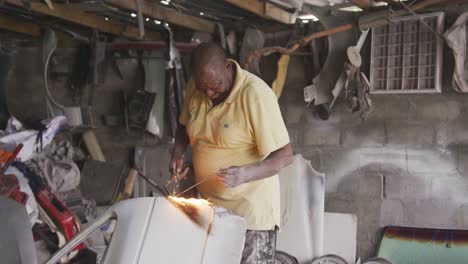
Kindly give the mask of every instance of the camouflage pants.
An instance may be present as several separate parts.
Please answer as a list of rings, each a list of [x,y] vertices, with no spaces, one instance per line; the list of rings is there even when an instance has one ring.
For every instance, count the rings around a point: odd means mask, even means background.
[[[275,264],[275,259],[276,239],[277,233],[276,229],[274,230],[247,230],[245,239],[245,243],[242,257],[241,264]]]

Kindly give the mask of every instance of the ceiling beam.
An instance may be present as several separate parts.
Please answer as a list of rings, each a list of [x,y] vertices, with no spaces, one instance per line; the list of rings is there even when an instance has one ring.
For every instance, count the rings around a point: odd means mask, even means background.
[[[68,21],[79,25],[115,35],[122,36],[134,39],[138,39],[139,33],[137,27],[125,25],[117,22],[107,21],[102,17],[76,10],[65,4],[60,4],[54,3],[54,10],[50,9],[46,4],[38,2],[30,2],[30,10],[41,14],[50,16]],[[156,32],[147,32],[145,39],[150,40],[157,40],[161,39],[160,34]],[[23,2],[20,0],[5,0],[6,3],[20,7],[23,7]]]
[[[371,6],[371,1],[369,0],[349,0],[353,3],[360,8],[364,10],[366,10],[370,8]]]
[[[0,28],[13,32],[19,33],[35,37],[37,37],[41,35],[41,28],[37,25],[19,20],[12,17],[1,14],[0,15]]]
[[[156,1],[141,0],[141,8],[144,16],[153,19],[162,20],[168,23],[177,25],[183,27],[193,29],[193,30],[211,33],[215,32],[216,27],[214,23],[205,19],[181,13],[175,10],[168,8],[162,6]],[[136,13],[136,2],[133,0],[105,0],[105,3],[112,6],[132,11],[132,12]]]
[[[267,18],[286,24],[290,24],[295,22],[295,16],[291,13],[276,6],[266,2],[259,0],[224,0],[233,5],[250,12],[262,17]]]

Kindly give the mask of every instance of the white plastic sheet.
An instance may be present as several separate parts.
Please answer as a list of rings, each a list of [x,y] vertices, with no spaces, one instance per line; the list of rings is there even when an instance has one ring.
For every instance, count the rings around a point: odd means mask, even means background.
[[[0,143],[6,144],[14,147],[21,143],[24,145],[22,149],[17,157],[18,160],[24,162],[29,160],[36,154],[42,151],[40,141],[37,140],[39,131],[33,130],[26,130],[23,126],[20,121],[13,117],[11,117],[8,122],[7,127],[4,131],[0,131]],[[63,125],[67,124],[67,120],[65,116],[58,116],[51,119],[43,121],[45,123],[46,127],[45,131],[42,134],[42,148],[50,144],[54,137],[58,132]]]
[[[37,221],[39,212],[38,211],[37,203],[35,199],[35,197],[28,183],[28,181],[24,175],[19,170],[14,167],[9,167],[6,172],[6,174],[10,174],[14,175],[17,179],[19,183],[20,187],[20,191],[27,194],[28,198],[25,205],[26,210],[28,214],[31,225],[31,228]]]
[[[468,11],[459,16],[455,23],[445,32],[444,36],[447,42],[447,44],[452,50],[454,55],[455,63],[452,85],[455,90],[459,92],[468,92],[468,72],[467,41],[468,29],[467,25],[468,19]]]
[[[163,58],[163,52],[159,51],[152,51],[145,54],[151,58],[143,59],[143,64],[145,71],[145,90],[151,92],[156,93],[156,97],[149,117],[147,123],[146,130],[156,136],[161,137],[163,133],[164,129],[164,119],[165,85],[165,73],[167,62]]]

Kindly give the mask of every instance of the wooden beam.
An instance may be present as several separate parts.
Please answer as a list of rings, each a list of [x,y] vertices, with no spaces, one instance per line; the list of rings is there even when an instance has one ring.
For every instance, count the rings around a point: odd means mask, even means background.
[[[371,6],[371,1],[369,0],[349,0],[353,3],[360,8],[364,10],[366,10],[370,8]]]
[[[37,37],[41,35],[41,30],[39,26],[34,24],[22,21],[19,19],[13,18],[9,16],[4,15],[0,15],[0,28],[10,31],[19,33],[32,36]]]
[[[269,3],[264,2],[260,0],[224,0],[233,5],[250,12],[262,17],[267,18],[286,24],[290,24],[295,22],[294,15],[284,10]]]
[[[283,23],[286,24],[290,24],[295,21],[293,21],[293,14],[292,14],[288,12],[269,3],[265,3],[265,17],[267,17]]]
[[[259,1],[255,0],[227,0],[225,1],[240,8],[246,10],[259,16],[264,16],[265,8],[263,3]]]
[[[123,24],[105,20],[101,17],[83,12],[75,10],[65,4],[58,4],[54,3],[54,8],[52,11],[45,3],[31,2],[30,10],[46,15],[61,19],[83,26],[95,29],[104,32],[120,36],[136,39],[138,38],[138,29],[135,27],[131,27]],[[146,32],[148,33],[145,39],[150,40],[157,40],[161,38],[158,32]],[[5,0],[6,3],[21,7],[23,7],[21,0]]]
[[[155,1],[141,0],[141,8],[143,12],[144,16],[149,17],[152,19],[163,20],[169,23],[199,31],[211,33],[215,32],[216,27],[214,23],[210,21],[200,18],[184,14],[168,8],[162,7],[159,3]],[[132,11],[132,12],[136,13],[136,4],[134,0],[105,0],[105,3],[120,8]]]

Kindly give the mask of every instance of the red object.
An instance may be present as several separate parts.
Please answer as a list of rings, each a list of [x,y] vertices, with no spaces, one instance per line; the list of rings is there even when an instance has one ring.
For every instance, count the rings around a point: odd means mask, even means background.
[[[71,240],[80,230],[79,226],[76,221],[72,214],[66,206],[48,189],[45,188],[35,193],[36,200],[54,222],[63,234],[67,241]],[[81,243],[74,250],[84,249],[85,245]]]
[[[19,144],[15,149],[13,152],[8,158],[4,165],[0,169],[0,176],[4,175],[4,174],[13,161],[14,161],[21,150],[23,146],[23,144]]]
[[[18,180],[17,180],[16,176],[12,175],[0,175],[0,195],[3,195],[8,197],[24,205],[25,205],[29,196],[25,193],[20,191],[19,184]]]

